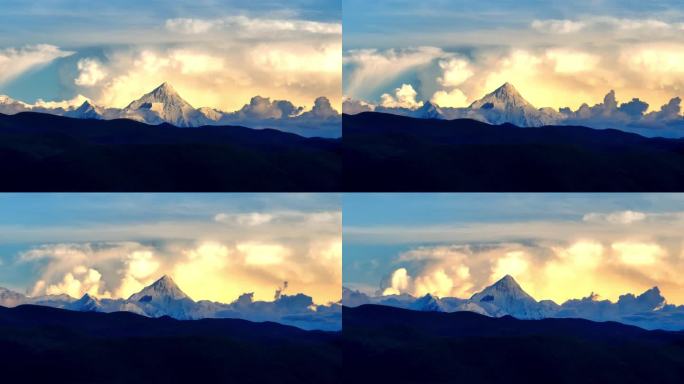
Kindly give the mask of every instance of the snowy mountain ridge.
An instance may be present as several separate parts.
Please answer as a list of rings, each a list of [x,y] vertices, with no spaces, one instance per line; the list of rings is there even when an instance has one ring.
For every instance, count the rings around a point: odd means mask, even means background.
[[[196,108],[180,96],[171,84],[166,82],[128,104],[125,108],[110,108],[98,105],[81,96],[67,103],[41,102],[31,105],[0,94],[0,113],[9,115],[24,112],[44,113],[80,119],[95,119],[99,120],[128,119],[152,125],[167,123],[179,127],[196,127],[208,125],[242,125],[254,128],[273,128],[308,136],[338,137],[341,130],[340,115],[332,106],[326,97],[317,97],[311,110],[305,112],[303,107],[295,107],[291,102],[284,100],[272,100],[265,97],[255,96],[239,110],[234,112],[225,112],[214,108],[204,107]]]
[[[168,316],[182,320],[190,320],[206,318],[240,318],[253,321],[273,321],[308,329],[337,330],[341,327],[341,306],[338,302],[325,305],[315,305],[311,297],[302,294],[290,295],[282,294],[273,302],[255,301],[252,294],[244,294],[231,303],[221,303],[204,300],[195,301],[182,291],[170,276],[164,275],[159,279],[126,299],[97,298],[87,293],[78,299],[65,295],[56,295],[31,297],[0,287],[0,306],[11,307],[27,304],[46,306],[84,312],[109,312],[126,311],[150,317]]]
[[[559,305],[551,300],[538,301],[524,291],[511,275],[506,275],[495,283],[474,294],[468,299],[449,297],[439,297],[429,294],[417,298],[404,293],[400,295],[372,296],[343,287],[343,305],[353,307],[365,304],[377,304],[422,311],[452,312],[463,311],[473,312],[492,317],[512,316],[521,319],[564,318],[581,318],[597,321],[616,321],[649,329],[684,330],[684,307],[668,304],[658,288],[654,287],[639,295],[627,294],[620,296],[619,301],[600,300],[593,293],[583,299],[571,299]]]

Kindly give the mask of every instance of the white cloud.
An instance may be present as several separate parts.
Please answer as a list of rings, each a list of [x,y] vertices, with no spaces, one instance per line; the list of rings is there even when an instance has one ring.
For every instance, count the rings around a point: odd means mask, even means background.
[[[389,285],[383,290],[382,295],[395,295],[400,294],[407,291],[409,287],[410,278],[406,269],[407,268],[397,268],[390,276],[389,281]]]
[[[205,44],[181,45],[165,48],[147,48],[115,49],[93,70],[93,65],[83,65],[83,70],[74,81],[82,86],[78,89],[100,105],[121,108],[165,82],[172,84],[182,97],[195,107],[213,107],[229,112],[237,110],[253,97],[259,95],[293,102],[297,105],[311,106],[318,96],[326,96],[334,103],[341,103],[340,83],[341,45],[339,41],[322,41],[306,42],[284,40],[275,42],[262,42],[258,44],[242,44],[226,40],[219,48]]]
[[[232,214],[220,213],[215,216],[215,221],[223,223],[235,223],[239,225],[250,226],[257,226],[271,222],[274,218],[273,214],[262,213],[258,212],[251,212],[253,213],[237,214]]]
[[[537,299],[551,299],[559,303],[572,298],[583,297],[592,292],[600,293],[604,297],[614,300],[626,292],[643,291],[657,284],[668,298],[676,302],[683,302],[682,285],[676,271],[683,266],[684,261],[672,257],[674,251],[654,241],[633,239],[627,240],[597,240],[589,238],[567,242],[541,240],[531,244],[511,243],[497,243],[424,246],[414,248],[397,256],[394,261],[398,265],[381,281],[380,290],[384,295],[406,293],[419,296],[429,293],[439,296],[466,298],[490,284],[508,274],[513,276],[527,292]],[[625,238],[619,235],[614,238]]]
[[[554,62],[554,72],[561,74],[572,74],[594,70],[601,59],[596,55],[574,50],[553,48],[546,51],[546,57]]]
[[[465,107],[469,105],[467,97],[460,89],[452,89],[454,90],[447,91],[441,90],[434,93],[430,100],[433,103],[441,107],[451,107],[456,108],[461,107]]]
[[[290,250],[278,244],[269,244],[253,242],[249,242],[245,243],[240,243],[236,245],[237,250],[243,254],[247,265],[261,266],[276,265],[282,264],[290,254]]]
[[[102,65],[98,60],[89,58],[85,58],[78,61],[77,66],[79,73],[78,77],[74,81],[75,85],[86,86],[93,86],[105,79],[107,75],[105,71],[103,70]]]
[[[612,243],[612,249],[617,252],[621,261],[626,264],[637,266],[644,266],[656,264],[665,254],[665,250],[661,248],[658,244],[652,243],[635,242],[630,241]]]
[[[81,297],[85,292],[96,296],[107,297],[112,296],[112,292],[122,293],[121,282],[130,279],[140,280],[144,283],[150,282],[141,277],[150,277],[156,268],[150,248],[133,242],[93,244],[89,243],[76,244],[55,244],[36,247],[19,255],[22,262],[32,262],[43,259],[45,263],[41,276],[32,289],[32,295],[65,293],[75,297]]]
[[[30,45],[19,48],[10,48],[0,49],[0,84],[7,82],[30,70],[43,66],[58,58],[70,56],[74,52],[62,51],[58,46],[44,44],[38,45]]]
[[[550,19],[548,20],[534,20],[531,24],[532,28],[541,32],[547,33],[560,34],[568,34],[577,32],[585,28],[586,24],[583,22],[564,19]]]
[[[200,206],[200,211],[207,216],[201,219],[172,221],[154,221],[138,224],[97,223],[84,227],[57,226],[4,229],[0,232],[13,242],[22,241],[31,244],[38,239],[50,244],[34,246],[19,255],[21,267],[35,270],[35,279],[27,283],[36,294],[44,294],[50,286],[53,293],[59,291],[73,293],[95,292],[94,283],[87,283],[87,270],[92,269],[100,273],[98,297],[108,292],[113,297],[127,298],[165,274],[171,275],[183,291],[196,300],[207,299],[230,303],[244,293],[253,292],[256,300],[273,300],[273,290],[287,280],[290,284],[289,293],[303,293],[313,297],[317,304],[340,300],[341,294],[342,269],[341,210],[257,210],[253,212],[232,212],[228,205],[223,213],[212,215],[215,206]],[[196,215],[193,205],[181,205],[172,209],[186,209]],[[132,238],[150,239],[149,243],[120,241]],[[305,197],[292,196],[292,200]],[[65,239],[74,241],[66,244]]]
[[[105,290],[101,280],[102,275],[96,270],[91,268],[87,268],[83,266],[77,266],[70,272],[66,273],[61,281],[51,285],[45,286],[45,282],[41,280],[35,285],[33,290],[34,294],[40,293],[44,290],[45,294],[50,295],[55,295],[66,294],[75,298],[79,298],[87,293],[92,296],[105,297],[111,297],[110,292]]]
[[[440,84],[445,87],[455,87],[460,85],[475,74],[470,67],[470,64],[467,60],[459,58],[454,58],[452,59],[439,61],[439,67],[443,70],[442,76],[437,79]]]
[[[285,32],[341,35],[343,26],[339,23],[320,22],[296,19],[278,19],[256,18],[240,15],[214,19],[182,18],[171,19],[167,20],[165,24],[167,29],[173,32],[185,34],[202,34],[222,30],[243,35],[272,35]]]
[[[393,108],[404,108],[415,109],[422,106],[424,102],[416,100],[417,93],[410,84],[402,84],[402,87],[394,89],[394,96],[386,93],[382,95],[380,105],[384,107]]]
[[[444,51],[435,47],[419,47],[421,48],[397,50],[393,49],[383,51],[372,49],[346,51],[344,58],[344,64],[351,67],[345,74],[346,83],[345,92],[355,98],[363,98],[363,95],[375,89],[379,86],[407,71],[416,69],[429,64],[435,59],[444,56]]]
[[[597,222],[606,221],[610,223],[623,224],[629,224],[640,221],[645,220],[647,216],[645,213],[636,211],[627,210],[625,211],[620,211],[609,213],[588,213],[583,216],[583,220],[589,222]]]
[[[207,20],[203,19],[181,18],[176,18],[174,19],[168,19],[165,24],[166,28],[171,31],[186,34],[201,34],[207,32],[221,24],[220,20]]]
[[[53,109],[57,108],[68,109],[72,107],[77,107],[83,104],[88,98],[80,94],[69,100],[53,101],[46,101],[39,99],[31,106],[35,108],[42,108]]]

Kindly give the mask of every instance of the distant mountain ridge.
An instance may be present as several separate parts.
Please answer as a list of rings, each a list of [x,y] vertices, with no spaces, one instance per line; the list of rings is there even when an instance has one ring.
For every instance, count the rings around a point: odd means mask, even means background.
[[[638,98],[619,104],[614,91],[608,92],[601,103],[590,106],[584,102],[575,112],[569,108],[554,109],[549,107],[537,108],[525,99],[511,83],[506,82],[492,92],[473,102],[467,107],[446,107],[437,105],[431,101],[426,101],[418,108],[396,107],[389,107],[352,99],[345,99],[342,112],[349,115],[355,115],[364,112],[378,112],[423,119],[451,120],[460,119],[471,119],[494,125],[511,124],[520,127],[538,127],[558,125],[571,126],[584,126],[600,129],[618,129],[628,132],[632,132],[649,137],[661,137],[678,138],[684,136],[684,118],[681,114],[681,97],[674,97],[659,110],[647,111],[649,105]]]
[[[390,113],[414,118],[447,120],[460,119],[471,119],[493,124],[501,124],[508,123],[523,127],[536,127],[558,123],[564,119],[562,114],[550,108],[536,108],[524,98],[512,84],[506,82],[498,88],[472,103],[468,108],[451,108],[439,106],[430,101],[425,102],[421,107],[416,109],[400,108],[391,108],[376,106],[373,110],[377,112]]]
[[[669,305],[656,286],[637,296],[630,294],[622,295],[616,303],[605,300],[597,300],[593,295],[580,299],[568,300],[560,305],[550,300],[537,301],[523,290],[511,275],[506,275],[495,283],[472,295],[470,299],[447,297],[439,298],[429,294],[419,298],[407,294],[382,296],[370,296],[347,288],[343,289],[343,306],[354,307],[366,304],[376,304],[421,311],[446,312],[454,312],[465,311],[493,317],[512,316],[519,319],[569,318],[581,318],[596,321],[615,321],[648,329],[684,330],[684,306]]]
[[[297,108],[291,102],[283,100],[272,100],[264,97],[256,96],[240,110],[233,112],[226,112],[207,107],[196,108],[181,97],[171,84],[165,82],[153,90],[128,104],[125,108],[113,108],[95,105],[92,101],[86,99],[79,105],[48,107],[45,103],[33,105],[18,101],[4,95],[0,95],[0,114],[12,115],[22,112],[36,112],[81,119],[107,120],[118,119],[128,119],[154,125],[168,123],[178,127],[197,127],[209,125],[240,125],[256,128],[273,128],[309,137],[339,137],[341,133],[341,115],[332,106],[326,97],[317,98],[312,109],[305,112],[302,107]]]
[[[95,298],[87,293],[78,299],[65,295],[31,297],[0,287],[0,306],[11,307],[28,304],[51,307],[83,312],[114,312],[125,311],[149,317],[158,317],[167,316],[182,320],[212,318],[239,318],[255,321],[273,321],[306,329],[337,330],[341,329],[341,306],[337,302],[326,305],[315,305],[311,297],[302,294],[290,295],[282,295],[272,302],[254,301],[252,294],[245,294],[233,302],[227,304],[203,300],[195,301],[185,294],[169,276],[165,275],[158,280],[126,299]]]

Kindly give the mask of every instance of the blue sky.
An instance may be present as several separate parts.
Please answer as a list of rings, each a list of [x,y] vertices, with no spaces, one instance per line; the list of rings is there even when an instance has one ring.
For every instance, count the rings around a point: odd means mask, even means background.
[[[681,233],[684,228],[684,199],[681,195],[655,194],[345,194],[343,198],[344,285],[372,292],[391,287],[391,276],[398,269],[405,268],[414,283],[404,287],[406,293],[467,296],[506,274],[511,274],[536,298],[563,301],[571,297],[584,297],[593,291],[613,300],[627,292],[638,293],[657,284],[672,302],[684,303],[683,283],[676,272],[684,265]]]
[[[255,95],[291,100],[299,105],[311,105],[316,96],[327,96],[339,103],[340,73],[332,74],[325,66],[326,61],[336,61],[339,65],[341,10],[340,1],[318,0],[278,2],[274,1],[245,2],[229,0],[131,1],[98,2],[74,0],[58,0],[35,2],[9,0],[3,2],[0,17],[0,73],[0,93],[30,103],[40,99],[54,101],[69,100],[81,95],[108,106],[122,106],[128,97],[139,96],[165,80],[172,82],[182,95],[197,107],[208,106],[234,110],[246,103]],[[83,73],[89,81],[74,81]],[[306,63],[324,63],[316,69]],[[77,66],[80,60],[90,60],[87,65]]]
[[[396,48],[404,46],[414,46],[433,45],[443,47],[479,46],[478,41],[474,40],[467,44],[457,38],[460,33],[473,31],[519,29],[527,27],[532,19],[570,19],[591,14],[598,15],[609,15],[622,18],[662,18],[666,20],[680,20],[681,12],[677,9],[681,4],[676,1],[589,1],[503,0],[480,2],[452,0],[438,0],[426,2],[419,2],[404,0],[393,0],[378,2],[371,2],[359,0],[344,0],[344,49],[375,48]],[[459,41],[458,45],[449,42],[454,40]]]
[[[101,296],[123,297],[165,274],[171,275],[190,296],[198,299],[207,298],[227,302],[248,291],[263,299],[270,300],[275,288],[287,279],[292,290],[310,295],[319,303],[339,299],[341,272],[341,196],[334,194],[256,194],[3,194],[0,198],[0,286],[31,294],[64,293],[79,296],[86,292]],[[66,284],[68,273],[79,281],[78,271],[94,269],[100,277],[97,281],[80,280],[78,284]]]
[[[684,60],[679,53],[684,47],[682,32],[684,15],[678,2],[670,1],[521,1],[499,0],[483,2],[444,0],[425,2],[395,1],[371,2],[344,0],[344,92],[347,97],[381,104],[381,96],[386,93],[402,103],[401,95],[394,91],[404,84],[412,86],[417,102],[431,100],[445,107],[465,107],[508,80],[536,107],[577,108],[585,102],[591,105],[601,102],[608,91],[614,89],[619,100],[625,102],[637,97],[649,103],[651,110],[657,110],[673,97],[682,96]],[[410,100],[403,99],[403,105],[411,105]]]

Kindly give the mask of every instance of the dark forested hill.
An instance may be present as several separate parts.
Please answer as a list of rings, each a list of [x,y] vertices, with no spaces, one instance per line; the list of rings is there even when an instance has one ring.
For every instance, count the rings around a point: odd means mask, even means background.
[[[647,138],[618,130],[602,130],[571,126],[550,126],[535,128],[520,128],[509,124],[491,125],[472,120],[446,120],[420,119],[380,113],[368,112],[355,115],[343,115],[343,156],[345,191],[522,191],[563,192],[586,191],[684,191],[684,139]]]
[[[342,364],[339,332],[307,331],[274,323],[257,323],[234,319],[176,320],[168,317],[149,318],[126,312],[108,313],[78,312],[39,306],[26,305],[14,308],[0,307],[0,379],[6,383],[33,382],[67,383],[175,383],[182,382],[205,383],[337,383],[341,374]]]
[[[579,319],[518,320],[512,317],[492,318],[469,312],[446,313],[413,311],[385,306],[366,305],[343,310],[344,382],[365,383],[553,383],[681,383],[684,379],[684,333],[647,330],[614,322],[600,323]]]
[[[259,130],[233,126],[219,127],[180,128],[165,124],[154,126],[128,120],[97,120],[75,119],[36,113],[22,113],[15,115],[0,115],[0,172],[2,179],[0,190],[5,191],[226,191],[339,191],[341,187],[340,139],[307,138],[271,129]]]

